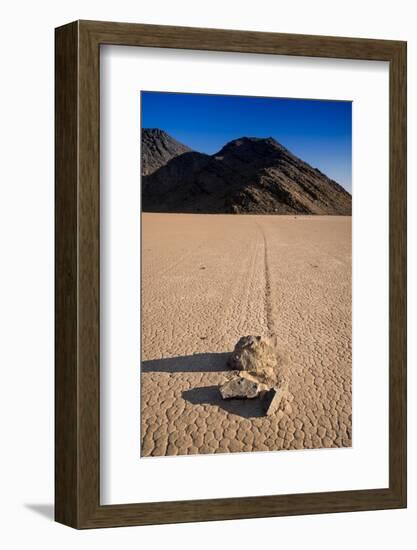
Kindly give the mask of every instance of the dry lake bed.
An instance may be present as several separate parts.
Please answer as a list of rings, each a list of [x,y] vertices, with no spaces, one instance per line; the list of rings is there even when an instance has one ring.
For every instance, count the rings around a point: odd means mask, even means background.
[[[143,213],[142,218],[142,354],[141,377],[141,456],[154,456],[352,446],[351,408],[351,216],[216,215]],[[226,359],[240,337],[248,334],[275,335],[288,355],[291,404],[282,415],[265,416],[259,400],[222,400],[218,388],[228,370]]]

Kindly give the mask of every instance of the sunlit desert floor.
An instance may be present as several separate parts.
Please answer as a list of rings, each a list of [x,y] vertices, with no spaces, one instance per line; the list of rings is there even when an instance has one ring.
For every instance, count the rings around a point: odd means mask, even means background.
[[[144,213],[142,217],[142,322],[141,421],[142,456],[151,456],[351,446],[351,217],[156,214]],[[259,399],[223,401],[217,387],[224,379],[227,357],[240,337],[248,334],[276,335],[288,354],[290,373],[289,391],[294,397],[289,414],[265,416]]]

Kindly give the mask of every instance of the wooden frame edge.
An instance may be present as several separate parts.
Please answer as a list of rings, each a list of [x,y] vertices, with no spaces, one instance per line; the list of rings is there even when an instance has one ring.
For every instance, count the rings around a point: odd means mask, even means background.
[[[390,182],[389,195],[389,342],[389,388],[390,392],[389,405],[389,468],[390,486],[406,508],[407,502],[407,330],[407,77],[407,44],[403,42],[396,45],[390,62],[389,85],[390,90],[389,157],[390,162],[389,173]]]
[[[79,526],[78,509],[78,467],[77,450],[79,442],[77,422],[79,406],[77,385],[78,329],[77,271],[78,261],[78,214],[77,210],[78,190],[78,22],[73,22],[55,31],[55,520],[64,524],[72,526]]]
[[[402,508],[406,507],[406,112],[406,42],[297,35],[86,21],[77,21],[56,29],[55,96],[56,128],[55,140],[56,154],[56,280],[55,379],[56,449],[55,453],[56,521],[77,529],[201,521]],[[223,499],[102,506],[99,501],[99,159],[99,48],[101,44],[118,44],[207,50],[389,61],[390,65],[390,385],[390,418],[389,489]]]

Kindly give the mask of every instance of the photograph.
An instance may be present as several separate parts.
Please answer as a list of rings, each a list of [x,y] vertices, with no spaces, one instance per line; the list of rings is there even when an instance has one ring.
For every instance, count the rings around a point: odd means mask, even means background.
[[[352,443],[352,292],[351,235],[352,195],[352,102],[339,101],[141,91],[141,346],[141,457],[350,447]]]

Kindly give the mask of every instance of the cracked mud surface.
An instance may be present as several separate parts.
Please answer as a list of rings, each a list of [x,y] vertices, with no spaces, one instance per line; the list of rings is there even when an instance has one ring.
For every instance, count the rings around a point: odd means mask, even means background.
[[[351,218],[338,216],[283,216],[142,214],[142,299],[141,456],[153,456],[351,446]],[[218,389],[228,370],[226,360],[239,338],[248,334],[275,334],[288,352],[290,374],[289,391],[292,396],[291,410],[269,417],[264,416],[260,399],[222,401]]]

